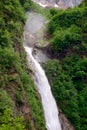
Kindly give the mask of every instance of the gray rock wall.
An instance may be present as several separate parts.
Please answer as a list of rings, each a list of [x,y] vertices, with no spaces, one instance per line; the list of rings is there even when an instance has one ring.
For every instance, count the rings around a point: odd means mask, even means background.
[[[80,4],[82,0],[32,0],[38,3],[39,2],[43,4],[47,4],[45,5],[50,6],[51,4],[51,6],[55,4],[56,4],[63,8],[73,7],[79,5]]]
[[[80,4],[82,0],[58,0],[57,4],[62,7],[67,8],[68,7],[72,7],[76,6]]]

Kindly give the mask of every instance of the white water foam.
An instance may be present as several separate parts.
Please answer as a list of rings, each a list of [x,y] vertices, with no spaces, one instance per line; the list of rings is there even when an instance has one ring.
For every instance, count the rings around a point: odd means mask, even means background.
[[[58,115],[58,111],[56,103],[54,98],[51,92],[50,86],[47,78],[44,71],[40,65],[34,58],[32,54],[32,48],[30,48],[26,46],[24,46],[25,49],[27,53],[27,58],[29,65],[31,65],[32,70],[34,74],[34,77],[37,88],[41,96],[42,102],[43,107],[46,121],[46,126],[47,130],[61,130],[61,127]]]

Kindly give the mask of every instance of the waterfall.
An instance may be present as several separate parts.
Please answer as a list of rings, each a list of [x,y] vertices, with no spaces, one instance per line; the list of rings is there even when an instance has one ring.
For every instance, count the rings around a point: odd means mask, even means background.
[[[28,62],[32,69],[34,76],[35,83],[39,92],[41,96],[42,102],[43,107],[46,121],[46,126],[47,130],[61,130],[61,127],[60,122],[58,116],[58,112],[56,103],[54,98],[51,92],[50,86],[47,78],[44,71],[41,66],[34,58],[32,54],[32,48],[28,47],[29,46],[24,46],[25,50],[27,53],[27,58]]]
[[[27,58],[29,66],[33,73],[35,83],[37,87],[37,89],[40,94],[42,102],[45,118],[46,122],[46,126],[47,130],[61,130],[61,127],[60,122],[58,116],[58,111],[56,103],[52,94],[51,91],[49,83],[44,71],[41,66],[33,56],[32,53],[33,48],[32,50],[33,44],[35,44],[38,40],[38,44],[43,38],[44,41],[44,36],[40,34],[45,32],[44,31],[42,28],[45,24],[46,20],[45,19],[42,15],[32,12],[27,12],[27,16],[28,18],[25,25],[24,32],[24,46],[25,50],[27,53]],[[37,32],[40,30],[40,33]]]
[[[43,35],[44,31],[42,28],[44,24],[45,26],[46,21],[42,15],[32,12],[28,12],[27,14],[28,18],[24,29],[24,46],[25,50],[27,53],[27,58],[29,66],[33,72],[34,80],[37,87],[37,89],[40,94],[42,102],[45,118],[46,122],[46,126],[47,130],[62,130],[58,115],[59,114],[58,111],[56,103],[54,98],[51,92],[51,89],[47,78],[44,71],[41,66],[36,60],[33,56],[32,53],[32,47],[33,45],[33,48],[36,43],[40,43],[43,39],[44,42],[46,42]],[[61,7],[63,6],[67,7],[68,4],[68,7],[74,6],[80,3],[77,3],[83,1],[81,0],[53,0],[55,1],[51,0],[32,0],[35,2],[40,3],[38,4],[44,7],[49,6],[53,6],[58,7],[57,3],[58,5],[60,2]],[[66,124],[68,123],[63,122]],[[67,127],[68,128],[63,128],[65,129],[69,128]],[[31,49],[30,47],[31,45]],[[41,29],[43,30],[40,30]]]

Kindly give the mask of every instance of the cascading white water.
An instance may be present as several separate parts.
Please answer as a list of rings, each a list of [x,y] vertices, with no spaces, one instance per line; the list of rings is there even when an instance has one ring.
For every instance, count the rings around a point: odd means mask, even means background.
[[[58,112],[56,103],[53,96],[51,92],[50,86],[44,71],[40,65],[34,58],[32,54],[32,48],[27,47],[29,46],[24,46],[25,49],[27,53],[27,59],[29,64],[31,65],[33,73],[34,73],[34,77],[37,88],[41,96],[43,108],[44,108],[44,112],[46,121],[46,124],[47,130],[61,130],[61,127],[60,122],[58,116]]]

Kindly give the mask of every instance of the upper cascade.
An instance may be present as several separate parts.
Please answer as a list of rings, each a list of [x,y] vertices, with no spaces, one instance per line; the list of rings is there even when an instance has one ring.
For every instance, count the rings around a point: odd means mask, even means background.
[[[83,1],[81,0],[32,0],[35,2],[44,7],[49,6],[51,6],[63,8],[73,7],[78,5]]]

